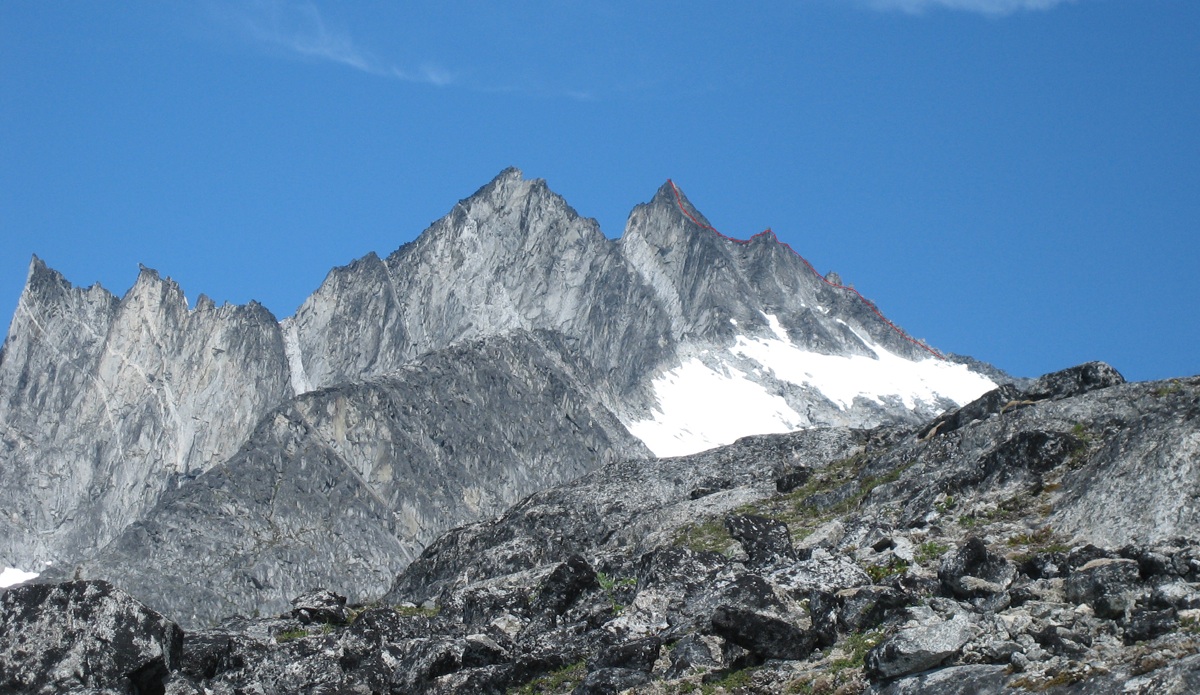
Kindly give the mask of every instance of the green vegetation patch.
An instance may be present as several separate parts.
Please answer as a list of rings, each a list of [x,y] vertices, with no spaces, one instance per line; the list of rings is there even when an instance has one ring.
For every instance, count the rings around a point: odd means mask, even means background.
[[[752,674],[755,668],[748,668],[724,674],[720,679],[704,684],[701,688],[702,695],[714,695],[723,691],[732,691],[739,688],[749,688],[752,684]]]
[[[1054,552],[1065,553],[1070,551],[1071,547],[1067,542],[1066,538],[1058,534],[1048,525],[1034,531],[1016,534],[1006,540],[1006,545],[1013,548],[1026,547],[1026,551],[1013,558],[1018,563],[1027,561],[1040,554]]]
[[[903,575],[907,572],[910,566],[906,561],[893,557],[886,565],[863,565],[863,568],[871,579],[873,584],[881,584],[891,577]]]
[[[707,519],[702,521],[682,527],[676,531],[673,544],[678,547],[685,547],[697,552],[714,552],[728,555],[735,542],[729,534],[722,521],[714,519]]]
[[[282,643],[304,638],[309,636],[308,631],[302,628],[294,628],[296,629],[286,630],[279,633],[275,636],[276,643]]]
[[[939,558],[951,548],[947,545],[931,540],[920,545],[915,554],[915,561],[921,565],[925,565],[934,560]]]
[[[398,614],[404,617],[426,617],[431,618],[439,615],[441,611],[441,607],[437,605],[428,607],[422,606],[406,605],[402,605],[393,606],[393,610]]]
[[[862,668],[865,662],[865,657],[868,651],[878,645],[883,640],[885,633],[881,630],[872,630],[864,632],[856,633],[847,636],[840,647],[846,655],[831,662],[828,669],[834,676],[844,670]]]
[[[613,614],[619,614],[623,611],[624,607],[618,600],[618,592],[623,589],[628,588],[636,588],[637,584],[637,580],[631,577],[623,578],[612,577],[602,572],[598,572],[596,575],[597,582],[604,591],[611,605]]]
[[[522,686],[508,689],[507,695],[530,695],[558,693],[567,693],[574,689],[583,680],[587,673],[586,661],[578,661],[535,679]]]
[[[862,472],[873,456],[863,451],[852,456],[837,460],[824,467],[814,470],[810,478],[805,484],[786,494],[776,495],[738,508],[735,513],[758,515],[785,523],[794,539],[804,538],[821,524],[852,511],[876,488],[896,481],[911,464],[902,466],[877,476],[862,477]]]

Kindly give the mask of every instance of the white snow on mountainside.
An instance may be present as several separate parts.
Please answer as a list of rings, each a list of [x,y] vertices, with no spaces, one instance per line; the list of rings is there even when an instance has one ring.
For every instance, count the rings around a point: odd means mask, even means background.
[[[12,567],[5,567],[0,573],[0,589],[6,588],[20,583],[28,581],[40,576],[38,573],[28,572]]]
[[[627,428],[659,457],[685,455],[728,444],[744,436],[792,431],[812,425],[808,418],[791,408],[784,399],[716,354],[715,359],[692,358],[654,379],[653,387],[658,403],[652,418],[630,423]],[[747,358],[780,381],[814,389],[843,411],[851,407],[857,397],[883,404],[884,397],[899,398],[908,409],[946,399],[962,406],[997,386],[992,381],[962,365],[934,358],[913,361],[897,355],[855,333],[877,357],[858,355],[827,355],[800,349],[792,343],[774,315],[764,314],[775,338],[738,336],[729,351],[735,357]]]

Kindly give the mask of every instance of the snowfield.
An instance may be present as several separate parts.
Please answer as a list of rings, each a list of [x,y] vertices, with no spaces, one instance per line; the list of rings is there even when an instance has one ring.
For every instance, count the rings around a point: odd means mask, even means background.
[[[774,337],[738,336],[729,353],[748,359],[779,380],[815,390],[844,411],[859,397],[882,403],[884,398],[899,398],[909,409],[947,399],[962,406],[997,386],[993,381],[961,365],[934,358],[914,361],[895,355],[856,332],[857,337],[877,356],[819,354],[794,346],[775,316],[764,313]],[[685,455],[728,444],[743,436],[793,431],[811,425],[808,419],[787,405],[784,399],[730,364],[718,369],[694,358],[656,378],[652,385],[659,405],[650,419],[629,423],[629,430],[659,457]]]

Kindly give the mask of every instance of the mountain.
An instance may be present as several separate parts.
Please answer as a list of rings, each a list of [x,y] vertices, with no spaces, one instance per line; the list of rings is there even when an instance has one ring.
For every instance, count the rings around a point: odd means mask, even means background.
[[[609,239],[540,181],[509,168],[384,260],[372,254],[333,271],[292,317],[279,321],[259,305],[217,307],[204,297],[190,308],[177,284],[146,268],[121,300],[101,288],[78,289],[35,258],[0,357],[0,566],[41,573],[45,580],[79,577],[113,579],[190,629],[235,612],[278,611],[299,588],[322,583],[361,601],[380,597],[400,570],[441,532],[497,513],[535,491],[571,480],[614,460],[637,460],[653,470],[657,457],[695,453],[750,435],[825,426],[916,425],[995,387],[996,371],[942,357],[883,318],[877,307],[832,275],[824,277],[768,231],[744,242],[719,235],[671,181],[632,211],[622,238]]]

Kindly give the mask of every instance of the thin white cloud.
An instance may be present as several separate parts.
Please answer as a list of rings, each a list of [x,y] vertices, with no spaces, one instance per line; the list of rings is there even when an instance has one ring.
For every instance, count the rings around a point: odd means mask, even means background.
[[[346,30],[330,25],[313,2],[290,2],[286,0],[261,0],[235,8],[227,7],[226,17],[248,38],[254,42],[304,58],[335,63],[372,75],[437,86],[451,85],[456,81],[456,74],[430,61],[415,68],[402,67],[381,59],[359,45]]]
[[[433,61],[427,61],[412,65],[401,65],[379,57],[355,40],[349,31],[327,20],[313,0],[254,0],[244,3],[235,3],[224,0],[211,0],[210,8],[221,23],[254,45],[300,59],[333,63],[379,77],[440,87],[452,86],[482,93],[509,93],[548,98],[563,98],[584,102],[600,100],[600,95],[592,90],[549,87],[534,79],[495,75],[490,80],[453,71]]]
[[[896,10],[913,14],[919,14],[932,9],[946,9],[975,12],[995,16],[1006,15],[1021,11],[1048,10],[1060,5],[1074,2],[1077,0],[869,0],[869,5],[877,9],[888,10]]]

